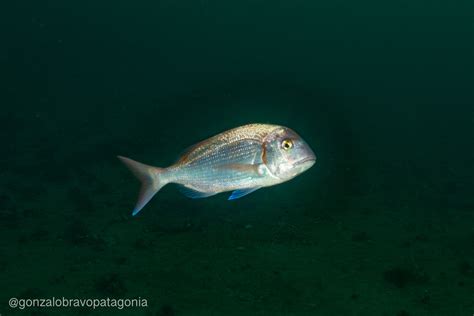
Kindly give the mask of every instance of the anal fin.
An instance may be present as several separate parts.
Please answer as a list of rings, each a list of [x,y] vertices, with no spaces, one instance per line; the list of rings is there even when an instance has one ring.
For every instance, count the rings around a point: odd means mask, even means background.
[[[179,188],[180,192],[184,195],[189,198],[196,199],[206,198],[212,196],[216,194],[217,193],[209,192],[203,192],[192,189],[182,185],[180,185]]]
[[[259,189],[261,188],[259,187],[255,187],[253,188],[249,188],[245,189],[235,190],[228,199],[229,200],[233,200],[238,199],[254,192]]]

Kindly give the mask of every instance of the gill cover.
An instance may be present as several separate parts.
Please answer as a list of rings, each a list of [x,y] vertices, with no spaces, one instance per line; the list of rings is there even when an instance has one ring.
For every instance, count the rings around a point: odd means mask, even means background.
[[[297,167],[299,162],[307,160],[315,160],[315,155],[306,143],[297,133],[290,129],[285,127],[283,127],[275,130],[267,136],[264,142],[264,152],[262,156],[263,161],[272,175],[282,180],[288,180],[294,177],[302,171]]]

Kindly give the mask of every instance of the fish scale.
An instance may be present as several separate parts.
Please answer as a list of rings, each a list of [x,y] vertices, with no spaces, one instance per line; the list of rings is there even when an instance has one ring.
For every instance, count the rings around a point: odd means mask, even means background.
[[[251,141],[255,141],[262,144],[264,138],[271,132],[280,126],[265,124],[251,124],[245,126],[233,129],[210,138],[191,147],[189,151],[182,156],[178,161],[178,164],[185,165],[193,164],[197,160],[201,159],[210,155],[214,154],[218,155],[221,149],[229,148],[233,144],[242,140]]]
[[[199,190],[205,190],[211,187],[214,188],[220,187],[224,190],[225,189],[237,187],[242,184],[243,180],[252,179],[248,172],[240,172],[233,170],[223,170],[222,167],[233,163],[246,164],[250,164],[254,163],[256,158],[260,158],[262,150],[261,145],[255,142],[244,142],[240,141],[217,151],[211,153],[207,156],[201,157],[188,166],[182,168],[180,172],[175,175],[188,183],[187,186]]]
[[[237,199],[258,189],[287,181],[310,168],[315,162],[315,155],[306,143],[293,131],[285,127],[267,124],[249,124],[222,133],[198,143],[187,150],[175,164],[167,168],[159,168],[146,165],[124,157],[118,156],[142,182],[142,186],[138,201],[132,214],[136,215],[162,187],[169,183],[175,183],[181,185],[186,195],[193,198],[202,198],[228,191],[235,191],[229,199]]]

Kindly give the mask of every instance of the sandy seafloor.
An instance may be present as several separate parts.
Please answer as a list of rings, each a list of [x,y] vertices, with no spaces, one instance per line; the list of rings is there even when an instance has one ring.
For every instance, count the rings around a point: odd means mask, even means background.
[[[2,274],[2,314],[61,315],[65,314],[156,315],[464,315],[474,308],[473,294],[474,290],[474,240],[472,198],[465,190],[470,190],[470,178],[460,175],[454,180],[439,177],[439,182],[428,182],[434,175],[423,175],[423,167],[416,173],[412,162],[404,166],[397,162],[371,165],[367,168],[344,159],[335,159],[336,151],[311,135],[312,128],[309,123],[303,129],[319,156],[318,164],[305,174],[285,184],[259,191],[237,201],[229,202],[226,194],[202,200],[186,199],[174,186],[165,187],[136,218],[130,216],[139,184],[114,156],[117,152],[158,166],[164,160],[173,160],[174,154],[185,142],[199,136],[183,134],[177,141],[172,129],[143,137],[131,132],[120,141],[104,132],[95,136],[104,127],[87,129],[68,145],[55,148],[54,141],[61,143],[73,127],[64,128],[67,133],[40,130],[32,142],[29,130],[18,131],[17,137],[25,146],[1,176]],[[109,298],[147,298],[149,307],[129,309],[45,309],[11,310],[4,304],[10,297],[35,298],[52,297]],[[119,121],[129,118],[110,119],[111,128],[119,128]],[[76,118],[76,122],[90,126],[93,120]],[[41,118],[31,118],[38,125]],[[161,145],[147,146],[154,141]],[[167,148],[163,156],[158,153]]]
[[[474,237],[472,229],[473,212],[465,211],[449,217],[439,210],[405,207],[384,207],[383,201],[374,202],[370,196],[350,198],[351,207],[339,209],[320,209],[309,188],[298,189],[296,185],[262,191],[256,201],[250,198],[240,201],[238,207],[221,197],[203,201],[188,201],[172,192],[163,193],[142,216],[131,220],[123,210],[130,206],[128,189],[134,188],[119,167],[102,165],[86,172],[72,185],[56,184],[44,190],[38,189],[22,194],[2,195],[3,200],[29,198],[29,202],[1,214],[7,237],[2,239],[2,246],[8,249],[2,259],[2,287],[2,302],[11,296],[24,297],[141,297],[149,299],[149,308],[121,311],[125,315],[410,315],[459,315],[473,308],[472,244]],[[121,188],[107,189],[94,172],[111,179]],[[37,315],[50,315],[52,309],[31,313]],[[286,197],[280,202],[274,198],[282,193]],[[75,311],[79,314],[89,314],[88,309]],[[117,310],[111,309],[107,313],[116,314]]]
[[[7,26],[0,49],[1,74],[0,151],[0,315],[81,315],[232,316],[236,315],[469,316],[474,314],[474,84],[472,3],[413,1],[382,2],[318,1],[243,1],[233,5],[221,1],[83,2],[76,4],[58,1],[13,3],[2,20]],[[288,183],[265,189],[230,203],[225,194],[202,200],[188,200],[172,185],[165,187],[135,219],[130,215],[140,185],[115,156],[122,155],[163,168],[172,163],[187,146],[227,129],[253,122],[283,124],[296,130],[314,150],[319,160],[313,168]],[[73,298],[146,298],[147,308],[97,308],[45,308],[11,309],[7,302],[12,297],[23,299],[60,297]]]

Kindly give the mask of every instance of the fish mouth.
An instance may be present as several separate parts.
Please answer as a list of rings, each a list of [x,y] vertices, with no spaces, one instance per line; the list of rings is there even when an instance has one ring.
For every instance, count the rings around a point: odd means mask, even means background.
[[[297,166],[309,163],[314,164],[316,161],[316,157],[312,156],[310,156],[305,158],[304,158],[300,160],[295,163],[295,166]]]

